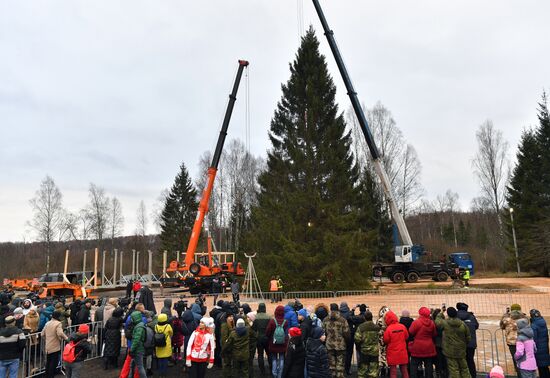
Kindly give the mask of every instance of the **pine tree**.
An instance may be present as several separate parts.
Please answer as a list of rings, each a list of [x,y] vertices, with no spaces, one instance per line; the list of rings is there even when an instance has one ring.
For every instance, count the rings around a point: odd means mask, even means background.
[[[514,209],[514,225],[517,239],[520,262],[523,270],[536,270],[547,274],[549,269],[548,258],[550,247],[546,242],[550,238],[548,226],[550,220],[548,215],[550,211],[550,117],[547,106],[546,95],[543,94],[538,113],[539,125],[536,129],[524,131],[519,146],[517,156],[517,163],[513,171],[508,190],[507,198],[509,207]],[[509,251],[514,252],[511,236],[510,239]],[[508,222],[508,233],[511,235],[511,222]],[[509,219],[508,214],[505,218]]]
[[[161,229],[160,237],[161,241],[161,250],[173,251],[177,250],[182,251],[186,250],[198,207],[197,198],[197,192],[192,182],[184,163],[180,165],[180,171],[176,177],[173,185],[168,195],[162,212],[160,225]]]
[[[269,135],[273,148],[268,152],[267,169],[259,178],[260,190],[257,206],[252,211],[252,228],[249,248],[259,252],[257,267],[261,278],[265,283],[271,275],[280,275],[286,284],[285,288],[340,288],[367,287],[370,276],[369,246],[378,241],[377,233],[360,222],[366,215],[368,204],[359,205],[362,197],[359,171],[350,148],[351,138],[342,115],[335,102],[336,88],[328,72],[325,59],[319,52],[319,43],[312,28],[303,37],[294,61],[290,66],[291,76],[287,83],[282,85],[282,95],[272,120]]]

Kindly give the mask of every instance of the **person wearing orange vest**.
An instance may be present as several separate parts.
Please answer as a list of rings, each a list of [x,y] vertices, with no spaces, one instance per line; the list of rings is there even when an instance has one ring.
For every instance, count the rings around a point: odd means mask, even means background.
[[[279,283],[277,279],[273,276],[272,275],[270,282],[270,289],[269,287],[270,292],[274,293],[271,297],[271,303],[274,303],[278,301],[278,296],[277,292],[279,291]]]

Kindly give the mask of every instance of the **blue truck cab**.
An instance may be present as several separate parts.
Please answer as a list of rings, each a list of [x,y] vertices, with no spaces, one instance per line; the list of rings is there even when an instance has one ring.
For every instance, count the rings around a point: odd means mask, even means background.
[[[474,276],[474,264],[470,254],[466,252],[457,252],[449,255],[448,257],[450,261],[458,265],[459,268],[467,269],[470,271],[470,275]]]

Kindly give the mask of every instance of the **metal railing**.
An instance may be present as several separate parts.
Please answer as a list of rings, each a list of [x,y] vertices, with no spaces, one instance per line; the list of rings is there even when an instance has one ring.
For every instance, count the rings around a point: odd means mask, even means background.
[[[25,335],[26,343],[20,363],[18,377],[23,378],[34,377],[43,375],[46,367],[45,338],[41,336],[41,332]],[[102,356],[103,334],[102,322],[92,322],[87,324],[89,327],[88,341],[90,342],[92,349],[85,360],[90,360],[98,358]],[[70,326],[63,332],[68,336],[77,331],[78,326]],[[61,354],[66,344],[65,341],[60,341]],[[61,359],[58,364],[58,368],[63,368]]]

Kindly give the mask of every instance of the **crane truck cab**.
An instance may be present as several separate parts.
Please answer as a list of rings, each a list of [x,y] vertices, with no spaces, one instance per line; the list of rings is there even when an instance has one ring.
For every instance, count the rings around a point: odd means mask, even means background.
[[[405,263],[418,262],[423,254],[427,253],[422,245],[397,245],[394,250],[394,261],[397,263]]]
[[[457,252],[449,255],[449,262],[455,264],[461,269],[465,270],[468,269],[470,273],[470,275],[474,275],[474,264],[471,255],[467,252]]]

